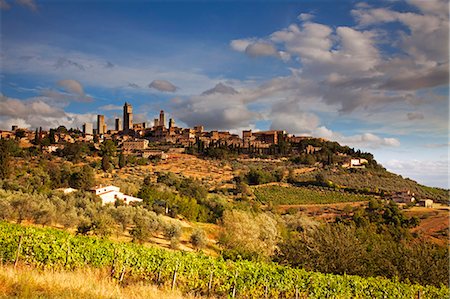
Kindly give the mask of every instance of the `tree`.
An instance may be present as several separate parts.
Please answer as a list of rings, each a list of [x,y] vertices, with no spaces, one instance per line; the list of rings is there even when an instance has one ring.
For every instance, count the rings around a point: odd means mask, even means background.
[[[5,140],[1,139],[3,140],[0,140],[0,179],[5,179],[9,176],[10,172],[10,165],[11,157],[9,141]]]
[[[55,144],[56,142],[55,133],[55,129],[50,129],[49,132],[49,139],[51,144]]]
[[[69,181],[69,183],[70,187],[83,190],[88,190],[93,186],[95,185],[95,179],[93,170],[90,166],[86,165],[84,165],[80,170],[75,172],[71,174]]]
[[[106,172],[110,170],[112,167],[112,166],[110,162],[110,156],[106,155],[105,154],[102,158],[101,165],[102,163],[102,170]]]
[[[164,226],[164,233],[170,240],[170,244],[171,248],[176,249],[178,249],[181,235],[181,226],[177,223],[170,223],[165,225]]]
[[[207,239],[204,230],[200,229],[196,229],[192,234],[190,238],[190,240],[195,249],[201,249],[205,247],[207,243]]]
[[[32,216],[35,223],[38,224],[46,225],[50,225],[55,221],[57,212],[56,213],[56,208],[52,203],[47,200],[40,203],[36,210],[34,211]]]
[[[26,136],[26,134],[25,130],[21,129],[19,129],[15,131],[15,135],[16,139],[20,139]]]
[[[124,231],[125,231],[129,225],[133,224],[133,210],[134,208],[127,206],[120,206],[112,210],[112,216],[116,222],[117,223],[121,226],[123,232]]]
[[[70,228],[75,226],[78,225],[79,221],[79,217],[78,217],[76,209],[73,207],[66,209],[63,213],[58,215],[58,222],[64,226],[66,228]]]
[[[111,157],[116,155],[117,148],[115,144],[112,140],[106,140],[102,143],[101,148],[101,155],[104,156],[109,156]]]
[[[13,211],[13,210],[9,202],[5,200],[0,200],[0,220],[6,220],[11,218]]]
[[[119,155],[118,160],[118,164],[119,168],[122,168],[126,166],[126,159],[125,155],[121,152]]]
[[[36,145],[40,145],[40,131],[39,133],[38,128],[36,128],[35,133],[34,144]]]
[[[114,230],[114,225],[115,223],[113,219],[109,214],[105,213],[98,213],[100,214],[94,216],[92,223],[92,227],[91,229],[95,235],[99,236],[104,238],[110,236]]]
[[[155,232],[159,229],[160,225],[158,221],[157,215],[153,212],[151,212],[142,208],[138,208],[133,218],[133,221],[135,225],[133,229],[130,232],[131,236],[133,236],[133,242],[142,242],[147,241],[151,236]]]
[[[228,210],[224,212],[222,220],[222,230],[219,241],[226,249],[224,256],[236,259],[242,258],[247,259],[266,259],[274,254],[279,237],[279,233],[276,222],[272,217],[267,214],[253,214],[242,211],[234,210]]]
[[[68,161],[73,161],[71,162],[77,163],[81,161],[82,157],[88,150],[87,146],[83,143],[75,142],[77,143],[69,143],[65,144],[64,148],[60,153],[61,156],[65,157]]]

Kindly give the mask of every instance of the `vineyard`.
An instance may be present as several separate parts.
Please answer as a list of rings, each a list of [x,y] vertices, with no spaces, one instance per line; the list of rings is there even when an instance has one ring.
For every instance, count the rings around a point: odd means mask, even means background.
[[[118,243],[90,237],[74,236],[66,232],[50,229],[28,227],[2,222],[0,226],[0,262],[5,263],[24,263],[45,269],[78,269],[86,266],[111,269],[111,276],[121,282],[140,280],[146,281],[150,284],[156,284],[163,288],[170,288],[197,295],[212,295],[222,297],[251,298],[407,298],[448,298],[450,294],[449,289],[445,287],[438,288],[429,286],[412,285],[381,278],[362,278],[357,276],[324,274],[286,267],[271,263],[243,261],[234,262],[217,259],[198,254],[179,252],[171,252],[163,249],[147,247],[130,243]]]
[[[345,202],[367,201],[374,197],[369,195],[348,193],[325,189],[317,187],[318,188],[308,187],[294,187],[272,186],[261,186],[254,189],[255,197],[262,203],[266,204],[270,203],[280,205],[314,204],[327,204]]]

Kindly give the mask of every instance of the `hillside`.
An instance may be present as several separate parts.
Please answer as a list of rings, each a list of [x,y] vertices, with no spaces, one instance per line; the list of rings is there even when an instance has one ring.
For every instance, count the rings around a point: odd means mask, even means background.
[[[345,169],[337,167],[326,167],[315,171],[297,175],[296,178],[297,182],[307,182],[314,181],[319,173],[323,175],[324,179],[329,181],[337,185],[351,189],[388,194],[399,191],[409,190],[417,195],[415,196],[420,199],[430,198],[436,201],[448,205],[449,191],[444,189],[425,186],[420,184],[410,179],[406,179],[401,176],[382,169],[374,169],[370,168],[362,169]]]
[[[445,190],[423,187],[414,182],[389,173],[374,161],[368,153],[348,152],[365,157],[371,161],[359,168],[346,168],[320,151],[309,156],[231,156],[225,159],[211,158],[198,153],[194,154],[169,153],[165,160],[130,157],[120,164],[112,141],[106,143],[110,150],[90,148],[81,157],[61,156],[18,148],[11,154],[9,163],[14,165],[0,182],[0,220],[36,226],[56,227],[78,235],[102,238],[106,242],[125,242],[127,246],[159,247],[174,253],[202,251],[204,255],[228,261],[224,264],[239,262],[253,262],[275,263],[300,270],[340,275],[349,274],[368,278],[381,276],[387,279],[397,277],[400,282],[437,286],[448,283],[447,259],[448,249],[448,236],[445,231],[449,224],[445,217],[449,213],[440,206],[421,209],[398,205],[389,201],[391,192],[402,191],[406,187],[421,196],[444,202]],[[93,194],[92,187],[99,184],[117,186],[126,194],[137,197],[143,201],[131,204],[119,200],[104,205],[101,198]],[[68,187],[79,189],[71,194],[63,191]]]
[[[147,248],[133,244],[115,243],[100,239],[74,236],[64,232],[48,229],[27,228],[22,226],[0,223],[0,250],[3,263],[16,263],[21,262],[41,268],[50,269],[74,269],[78,272],[86,267],[109,269],[110,277],[125,286],[141,281],[157,284],[164,289],[170,288],[197,295],[232,296],[246,297],[267,296],[273,298],[291,298],[295,296],[317,298],[332,296],[337,297],[382,298],[387,297],[410,298],[419,294],[423,298],[444,298],[450,296],[448,287],[439,288],[401,283],[381,278],[362,278],[357,276],[324,274],[281,266],[271,263],[240,261],[234,262],[211,258],[197,254],[171,252],[155,248]],[[0,279],[8,280],[8,274],[2,274]],[[94,297],[103,297],[98,294],[92,293]],[[7,285],[2,291],[7,293]],[[104,292],[109,290],[105,287]]]

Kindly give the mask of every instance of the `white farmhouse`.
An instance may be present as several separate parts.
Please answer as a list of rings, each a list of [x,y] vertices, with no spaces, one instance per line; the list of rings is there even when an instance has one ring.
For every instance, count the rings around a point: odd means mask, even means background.
[[[143,200],[142,199],[123,194],[124,193],[120,192],[120,188],[112,185],[106,186],[100,186],[102,185],[95,187],[91,190],[102,199],[102,204],[104,205],[110,203],[115,203],[116,199],[122,200],[126,203],[128,204],[131,202],[140,202]]]

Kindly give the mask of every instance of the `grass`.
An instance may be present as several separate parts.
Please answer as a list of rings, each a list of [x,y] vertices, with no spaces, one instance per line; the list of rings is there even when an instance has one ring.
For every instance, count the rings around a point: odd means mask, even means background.
[[[287,205],[310,204],[327,204],[345,202],[354,202],[371,200],[372,196],[347,193],[329,190],[324,190],[302,187],[288,187],[272,185],[270,186],[263,186],[254,188],[254,194],[259,201],[265,204],[271,203],[278,205]]]
[[[107,269],[95,269],[87,267],[82,268],[71,271],[40,270],[26,265],[20,265],[15,270],[13,266],[0,266],[0,298],[77,298],[150,298],[172,299],[183,298],[200,298],[191,296],[183,297],[180,292],[160,289],[154,285],[146,284],[141,282],[125,285],[121,285],[116,281],[109,278],[109,274]]]

